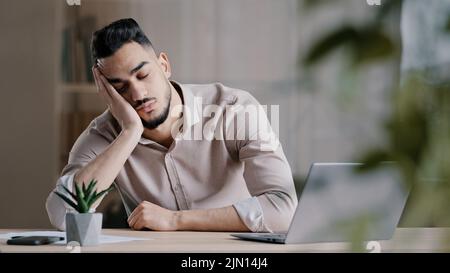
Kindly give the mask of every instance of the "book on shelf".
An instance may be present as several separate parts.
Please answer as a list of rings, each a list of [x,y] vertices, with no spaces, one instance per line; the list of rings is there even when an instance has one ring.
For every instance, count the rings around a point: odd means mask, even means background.
[[[61,73],[62,81],[66,83],[83,83],[94,82],[91,69],[93,62],[91,57],[90,46],[91,38],[96,26],[96,18],[92,16],[86,16],[78,18],[74,24],[70,24],[63,30],[62,39],[63,39],[62,44],[63,47],[61,53]]]

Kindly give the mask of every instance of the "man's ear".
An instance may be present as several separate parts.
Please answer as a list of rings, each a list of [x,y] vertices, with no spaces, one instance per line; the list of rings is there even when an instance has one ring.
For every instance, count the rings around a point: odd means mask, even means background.
[[[158,60],[159,64],[161,67],[167,78],[170,78],[171,76],[171,68],[169,60],[167,54],[163,52],[162,51],[159,55]]]

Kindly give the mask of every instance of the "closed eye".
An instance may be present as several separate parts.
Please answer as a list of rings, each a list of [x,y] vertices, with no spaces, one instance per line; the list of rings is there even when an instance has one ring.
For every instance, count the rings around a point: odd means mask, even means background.
[[[149,74],[147,74],[143,76],[138,76],[138,79],[141,80],[147,77]]]
[[[123,87],[116,89],[119,94],[126,92],[127,88],[126,84],[125,86],[124,84]]]

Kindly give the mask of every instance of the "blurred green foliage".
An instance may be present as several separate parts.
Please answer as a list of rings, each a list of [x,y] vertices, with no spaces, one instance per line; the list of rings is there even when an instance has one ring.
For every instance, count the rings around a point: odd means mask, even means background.
[[[317,62],[338,47],[346,46],[350,52],[353,64],[357,65],[388,57],[395,51],[395,47],[392,41],[379,28],[372,26],[356,27],[347,25],[340,28],[319,40],[310,50],[303,61],[306,66],[311,65]]]
[[[409,71],[400,77],[400,72],[392,91],[392,111],[385,123],[384,132],[388,140],[385,146],[364,152],[358,161],[366,163],[361,171],[370,171],[379,166],[382,161],[396,161],[406,183],[413,187],[402,221],[402,226],[450,226],[450,88],[450,75],[432,81],[428,80],[433,71],[429,69]],[[320,39],[307,51],[306,55],[299,56],[301,65],[309,70],[314,69],[314,65],[323,60],[332,52],[344,47],[350,54],[351,62],[354,66],[369,65],[381,60],[390,61],[400,66],[401,40],[393,33],[388,31],[384,23],[389,16],[399,16],[402,4],[402,0],[383,1],[382,7],[377,8],[377,15],[360,25],[342,25]],[[314,1],[304,0],[302,7],[309,9],[319,4],[338,5],[340,1]],[[446,25],[444,31],[450,31],[450,16]],[[357,238],[362,238],[359,232]]]

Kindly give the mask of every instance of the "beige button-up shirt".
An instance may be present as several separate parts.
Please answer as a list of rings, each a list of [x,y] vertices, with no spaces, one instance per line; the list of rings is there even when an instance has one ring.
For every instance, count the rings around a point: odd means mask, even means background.
[[[265,112],[252,111],[262,107],[248,92],[227,87],[219,83],[200,85],[188,85],[172,82],[184,101],[183,114],[179,121],[172,146],[167,148],[149,139],[141,138],[139,142],[114,181],[128,215],[141,201],[148,201],[171,210],[207,209],[233,206],[244,223],[252,232],[285,232],[288,228],[297,204],[297,199],[290,168],[276,136],[272,131]],[[68,162],[57,181],[56,190],[62,185],[72,189],[75,173],[105,150],[120,133],[120,127],[110,112],[106,111],[91,122],[87,129],[81,134],[72,148]],[[65,214],[72,209],[52,192],[47,199],[46,206],[51,223],[58,229],[65,230]]]

